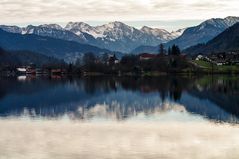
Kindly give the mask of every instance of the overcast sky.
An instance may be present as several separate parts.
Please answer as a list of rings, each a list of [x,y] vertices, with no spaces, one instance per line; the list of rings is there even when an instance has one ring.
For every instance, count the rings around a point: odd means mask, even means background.
[[[135,26],[136,27],[140,27],[145,24],[149,26],[165,28],[169,30],[197,24],[206,19],[213,18],[211,17],[223,18],[227,16],[239,16],[239,12],[238,8],[239,4],[239,0],[0,0],[0,24],[9,24],[24,25],[29,24],[52,23],[57,23],[64,24],[69,21],[81,21],[88,22],[93,25],[97,25],[111,21],[122,21]]]

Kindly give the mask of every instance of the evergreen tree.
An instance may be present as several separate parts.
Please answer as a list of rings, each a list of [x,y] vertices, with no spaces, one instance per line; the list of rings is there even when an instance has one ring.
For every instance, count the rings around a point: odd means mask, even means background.
[[[159,46],[159,54],[164,55],[164,45],[161,43]]]
[[[107,64],[107,63],[109,59],[109,55],[106,53],[104,53],[101,58],[102,63]]]
[[[85,65],[91,65],[95,63],[96,59],[95,55],[93,53],[89,52],[90,53],[85,53],[83,57],[83,61]]]
[[[171,55],[172,54],[171,47],[169,47],[168,50],[168,55]]]
[[[180,55],[181,53],[181,52],[180,48],[176,45],[176,55]]]
[[[173,45],[171,50],[171,54],[174,55],[180,55],[181,53],[180,49],[177,45]]]
[[[82,66],[82,62],[81,58],[77,58],[76,63],[75,61],[75,65],[78,67],[81,67]]]

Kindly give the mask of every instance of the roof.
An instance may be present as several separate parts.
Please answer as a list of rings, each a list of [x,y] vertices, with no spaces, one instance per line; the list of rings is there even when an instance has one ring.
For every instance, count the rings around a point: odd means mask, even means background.
[[[143,53],[139,55],[140,57],[145,58],[154,58],[158,56],[155,54],[145,53]]]

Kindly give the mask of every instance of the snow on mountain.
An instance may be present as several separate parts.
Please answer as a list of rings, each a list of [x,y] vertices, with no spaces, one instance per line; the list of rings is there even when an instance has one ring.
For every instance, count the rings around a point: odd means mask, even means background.
[[[100,26],[93,27],[85,23],[81,22],[74,22],[76,23],[71,22],[66,25],[65,29],[73,32],[76,34],[84,32],[89,34],[96,38],[105,38],[111,34],[112,34],[111,37],[117,39],[119,35],[120,36],[123,36],[124,33],[128,34],[128,36],[130,35],[129,32],[130,31],[134,29],[120,22],[111,22],[111,23]],[[119,31],[120,30],[122,31]]]
[[[116,21],[114,22],[110,22],[110,23],[99,26],[94,27],[82,22],[70,22],[66,25],[65,29],[70,31],[73,32],[78,35],[80,33],[87,33],[93,36],[97,41],[97,45],[108,49],[124,52],[128,52],[137,47],[141,45],[150,45],[152,46],[160,44],[176,38],[176,36],[170,33],[165,30],[159,29],[153,29],[148,27],[144,27],[140,30],[133,27],[127,25],[121,22]]]
[[[184,49],[197,44],[201,43],[205,43],[212,39],[225,30],[236,23],[239,22],[239,17],[234,17],[230,16],[223,19],[219,18],[214,18],[207,20],[203,22],[197,26],[188,28],[185,30],[181,36],[167,43],[168,46],[171,45],[175,44],[181,47],[181,49]]]
[[[39,25],[39,27],[49,28],[59,30],[63,30],[63,29],[60,25],[56,24],[42,24],[44,25]]]
[[[197,45],[191,47],[185,50],[184,52],[193,55],[201,53],[205,54],[209,54],[212,52],[216,53],[223,52],[227,52],[239,50],[239,45],[238,41],[239,37],[239,23],[237,23],[230,27],[220,34],[205,44]]]
[[[7,32],[23,34],[34,34],[42,36],[52,37],[53,38],[65,40],[78,42],[81,43],[85,43],[89,44],[94,43],[95,38],[86,33],[82,33],[77,35],[70,31],[66,30],[59,25],[57,24],[44,24],[37,26],[29,25],[26,27],[22,27],[22,28],[15,26],[9,26],[1,25],[0,28]]]
[[[70,22],[63,28],[57,24],[45,24],[37,26],[30,25],[26,27],[21,28],[16,26],[0,26],[3,30],[14,33],[27,34],[34,34],[42,36],[47,36],[59,39],[84,43],[111,50],[116,51],[125,52],[129,52],[133,49],[139,46],[144,45],[154,46],[159,44],[164,43],[177,38],[180,33],[176,32],[169,33],[168,31],[161,29],[146,27],[146,26],[139,30],[133,27],[127,25],[121,22],[115,21],[110,23],[99,26],[94,27],[82,22]]]
[[[111,22],[111,23],[96,27],[96,28],[103,36],[101,37],[105,40],[108,40],[113,39],[117,41],[118,40],[125,40],[124,38],[130,39],[134,41],[135,40],[136,40],[138,36],[142,36],[140,31],[123,23],[119,22]]]
[[[87,33],[87,34],[91,35],[96,38],[101,37],[102,37],[101,33],[93,27],[85,23],[81,22],[70,22],[66,25],[65,29],[74,33],[77,35],[79,35],[83,33]]]
[[[36,34],[36,35],[52,37],[58,39],[66,40],[71,41],[75,41],[81,43],[87,43],[88,41],[87,39],[83,33],[78,35],[75,34],[69,31],[63,29],[61,26],[53,24],[50,24],[46,25],[34,26],[30,25],[24,28],[22,28],[22,34]]]
[[[91,52],[96,54],[111,53],[111,51],[104,49],[99,48],[94,46],[71,41],[48,37],[44,37],[36,35],[30,35],[32,36],[7,32],[1,29],[0,30],[0,43],[2,48],[9,50],[25,50],[42,54],[49,56],[54,57],[61,59],[63,59],[68,62],[73,62],[84,53]],[[30,32],[35,31],[32,27]],[[115,53],[120,55],[122,55],[119,53]]]
[[[132,50],[134,48],[141,45],[153,45],[164,42],[162,41],[164,40],[156,38],[155,36],[149,35],[133,27],[127,25],[121,22],[113,22],[100,26],[96,27],[96,28],[103,36],[99,39],[102,41],[106,48],[108,48],[112,50],[117,50],[123,52],[128,52]]]
[[[167,42],[176,38],[181,35],[180,34],[178,34],[178,30],[177,32],[173,32],[171,33],[163,29],[154,28],[150,28],[150,27],[145,26],[141,28],[141,31],[149,35],[157,37],[157,39],[163,40],[161,41],[163,42]]]
[[[5,31],[8,32],[13,33],[17,33],[21,34],[22,32],[22,28],[18,27],[19,26],[14,26],[0,25],[0,28]]]
[[[172,38],[173,36],[172,40],[177,38],[183,34],[186,29],[187,28],[182,28],[184,29],[179,29],[175,31],[172,31],[171,33]]]
[[[171,33],[171,34],[179,37],[166,43],[165,46],[166,48],[173,45],[174,44],[178,45],[181,49],[185,49],[198,44],[202,43],[206,43],[210,40],[211,40],[224,31],[228,28],[237,23],[239,23],[239,17],[234,17],[230,16],[223,19],[219,18],[214,18],[207,20],[196,26],[187,28],[188,29],[182,29]],[[149,52],[156,53],[158,50],[158,46],[151,46],[147,45],[145,46],[141,46],[136,48],[131,52],[137,54],[143,52]]]
[[[230,16],[223,19],[219,18],[213,18],[206,21],[200,24],[200,26],[199,30],[201,30],[208,26],[209,25],[213,25],[214,27],[224,29],[229,27],[233,25],[238,22],[239,22],[239,17],[236,17]]]

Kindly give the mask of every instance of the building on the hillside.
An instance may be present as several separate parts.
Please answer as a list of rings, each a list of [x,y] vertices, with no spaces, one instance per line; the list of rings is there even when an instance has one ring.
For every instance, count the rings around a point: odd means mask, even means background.
[[[155,54],[145,53],[143,53],[139,55],[139,59],[142,60],[149,60],[157,58],[157,55]]]
[[[184,59],[188,58],[187,57],[187,54],[185,54],[181,53],[179,56]]]
[[[117,58],[115,54],[113,55],[111,55],[109,56],[107,64],[110,65],[118,64],[119,63],[119,59]]]
[[[30,65],[26,67],[26,74],[36,74],[36,65],[32,63]]]
[[[17,67],[17,72],[22,74],[26,74],[27,69],[24,67],[19,67],[18,69]]]
[[[51,69],[51,75],[62,75],[67,74],[67,70],[66,69],[56,68],[55,69]]]
[[[215,61],[215,64],[218,66],[226,65],[228,63],[224,61]]]
[[[197,61],[203,60],[205,57],[203,55],[199,54],[195,59]]]
[[[42,75],[43,73],[43,69],[41,68],[37,68],[36,71],[37,76],[38,75]]]
[[[203,55],[199,54],[195,59],[197,61],[204,60],[202,61],[212,62],[212,59],[205,55]]]
[[[235,52],[222,52],[220,53],[216,53],[210,54],[206,56],[207,55],[202,55],[200,54],[194,59],[198,61],[201,60],[209,62],[218,66],[227,65],[235,65],[239,64],[239,53]]]
[[[57,68],[58,69],[51,69],[51,74],[54,74],[52,75],[57,74],[61,74],[62,70]]]

